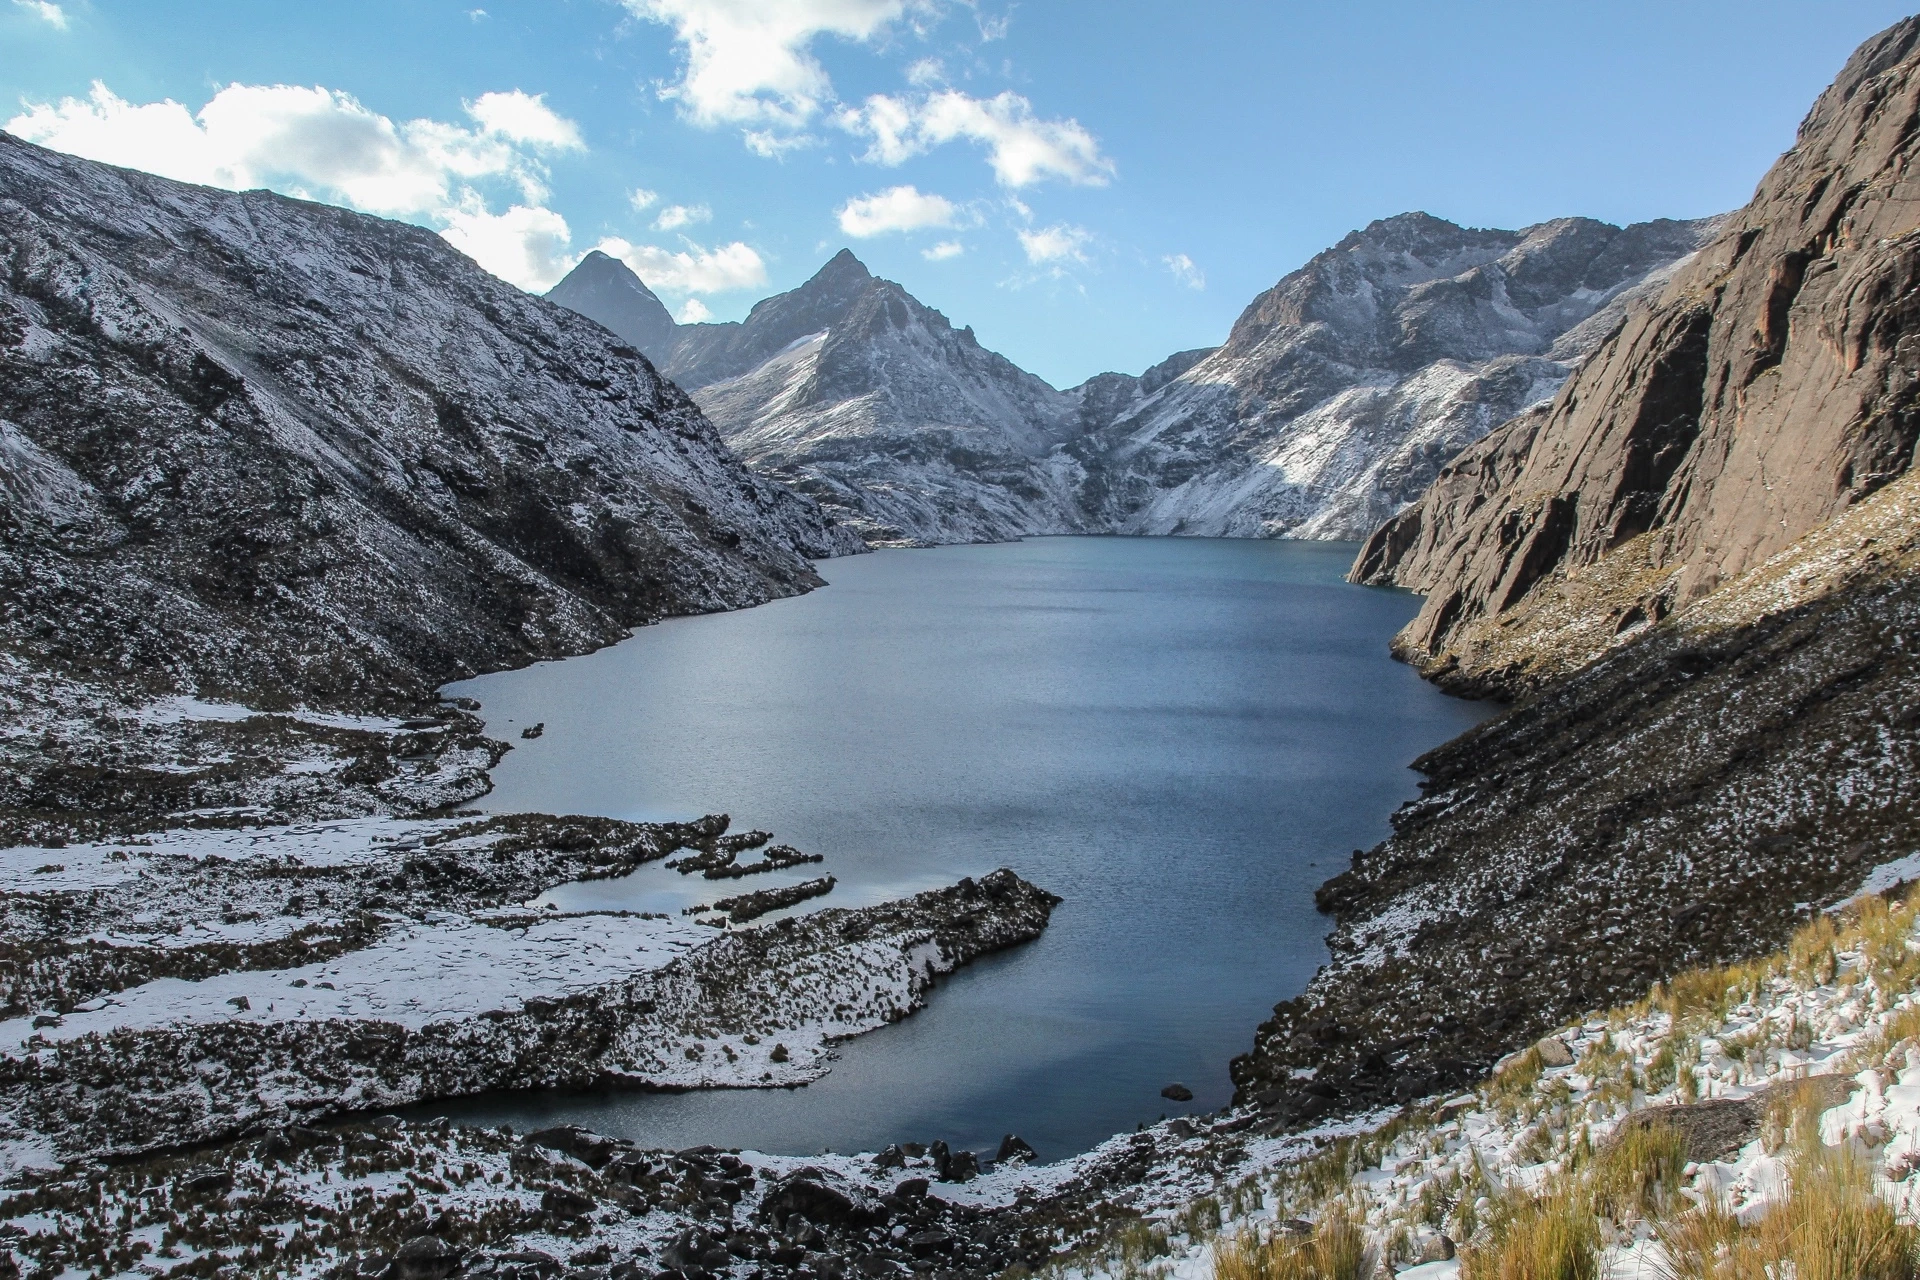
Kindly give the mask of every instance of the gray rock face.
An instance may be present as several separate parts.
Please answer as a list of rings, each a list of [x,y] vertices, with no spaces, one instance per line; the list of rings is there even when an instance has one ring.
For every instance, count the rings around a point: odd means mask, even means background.
[[[547,294],[546,298],[596,321],[638,349],[656,363],[671,351],[679,327],[663,304],[627,266],[598,250],[592,251]]]
[[[1632,298],[1664,281],[1676,262],[1696,250],[1708,223],[1660,221],[1619,228],[1587,219],[1563,219],[1516,231],[1474,230],[1415,212],[1375,223],[1326,251],[1260,297],[1242,314],[1226,344],[1096,432],[1082,449],[1097,477],[1089,493],[1089,514],[1100,526],[1127,533],[1360,538],[1420,495],[1446,460],[1528,405],[1549,396],[1615,324]]]
[[[736,607],[806,590],[818,581],[806,559],[857,547],[809,502],[746,470],[687,396],[606,329],[494,279],[429,231],[260,192],[217,192],[67,157],[0,135],[0,507],[0,635],[27,660],[112,683],[339,705],[415,699],[448,676],[591,649],[665,615]]]
[[[1428,593],[1428,605],[1397,641],[1397,651],[1460,688],[1518,693],[1589,661],[1626,629],[1656,619],[1750,570],[1911,467],[1920,426],[1914,285],[1920,274],[1920,200],[1903,177],[1920,151],[1910,124],[1920,106],[1920,20],[1909,19],[1864,45],[1808,114],[1796,142],[1761,182],[1754,198],[1648,307],[1637,309],[1543,413],[1516,420],[1451,463],[1420,504],[1377,533],[1354,570],[1360,580],[1395,583]],[[1617,624],[1570,644],[1567,620],[1597,615]]]
[[[748,461],[808,493],[873,543],[941,543],[1074,531],[1359,539],[1417,498],[1449,458],[1528,405],[1550,397],[1577,363],[1617,325],[1629,301],[1659,287],[1705,233],[1706,223],[1655,222],[1624,228],[1572,218],[1514,232],[1465,229],[1424,214],[1406,214],[1355,233],[1255,300],[1222,348],[1181,352],[1137,377],[1108,372],[1063,393],[1024,373],[843,251],[802,288],[762,301],[743,323],[683,326],[653,347],[665,372],[690,389]]]

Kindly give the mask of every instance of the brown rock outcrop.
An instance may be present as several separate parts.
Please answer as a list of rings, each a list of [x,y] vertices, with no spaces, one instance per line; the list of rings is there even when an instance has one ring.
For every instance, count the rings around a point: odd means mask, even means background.
[[[1862,45],[1802,124],[1795,145],[1774,165],[1749,204],[1649,308],[1633,313],[1544,409],[1508,422],[1447,467],[1423,499],[1373,534],[1354,566],[1353,580],[1409,587],[1429,595],[1421,614],[1396,639],[1396,652],[1448,686],[1466,692],[1521,694],[1596,657],[1621,636],[1715,590],[1908,470],[1920,428],[1920,226],[1920,19],[1911,17]]]

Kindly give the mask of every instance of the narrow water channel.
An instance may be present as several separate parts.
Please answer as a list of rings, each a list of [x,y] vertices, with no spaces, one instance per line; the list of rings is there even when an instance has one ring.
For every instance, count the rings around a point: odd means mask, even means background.
[[[790,879],[830,872],[840,881],[826,905],[861,905],[1006,866],[1065,898],[1044,938],[959,973],[913,1018],[847,1043],[828,1077],[801,1090],[519,1095],[448,1104],[444,1114],[521,1126],[571,1121],[657,1146],[713,1144],[791,1154],[875,1149],[891,1141],[934,1140],[990,1152],[1011,1130],[1054,1159],[1172,1111],[1217,1109],[1231,1095],[1226,1068],[1276,1001],[1297,993],[1325,955],[1311,891],[1358,847],[1383,838],[1392,809],[1417,793],[1412,758],[1474,724],[1488,708],[1443,697],[1387,655],[1387,639],[1418,607],[1413,597],[1343,583],[1352,545],[1196,539],[1045,538],[1009,545],[884,552],[822,564],[827,589],[753,610],[666,622],[594,655],[466,681],[448,691],[480,699],[491,732],[514,741],[486,807],[661,820],[721,811],[828,860]],[[678,909],[712,888],[654,865],[625,880],[567,887],[548,896],[564,908]],[[1183,1108],[1159,1096],[1175,1080],[1197,1095]]]

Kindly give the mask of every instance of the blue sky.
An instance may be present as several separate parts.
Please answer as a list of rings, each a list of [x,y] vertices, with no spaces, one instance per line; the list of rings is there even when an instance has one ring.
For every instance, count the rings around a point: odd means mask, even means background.
[[[1072,0],[338,0],[302,5],[245,0],[0,0],[0,122],[38,141],[195,180],[286,190],[436,226],[501,275],[538,289],[596,245],[623,254],[681,315],[739,318],[758,297],[799,284],[841,245],[1023,366],[1063,386],[1105,369],[1136,371],[1176,350],[1218,342],[1251,297],[1355,226],[1413,208],[1472,225],[1512,227],[1571,213],[1618,221],[1703,215],[1739,206],[1855,45],[1908,12],[1881,0],[1670,0],[1666,3],[1088,3]]]

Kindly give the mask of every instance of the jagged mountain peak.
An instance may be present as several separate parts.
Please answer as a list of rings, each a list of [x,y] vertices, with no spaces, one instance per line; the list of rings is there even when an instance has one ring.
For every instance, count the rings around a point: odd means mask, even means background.
[[[1370,251],[1376,254],[1403,254],[1424,261],[1472,250],[1499,252],[1514,242],[1517,234],[1511,231],[1470,228],[1422,211],[1410,211],[1372,222],[1363,229],[1351,232],[1335,245],[1315,259]]]
[[[624,262],[597,249],[590,252],[545,296],[595,321],[631,343],[656,362],[670,353],[678,327],[664,304]]]

